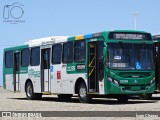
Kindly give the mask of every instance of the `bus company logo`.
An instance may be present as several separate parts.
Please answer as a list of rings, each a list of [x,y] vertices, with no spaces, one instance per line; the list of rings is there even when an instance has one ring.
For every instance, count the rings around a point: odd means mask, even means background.
[[[3,10],[3,22],[5,23],[16,24],[20,23],[24,23],[26,21],[23,19],[24,13],[24,9],[23,11],[24,5],[21,4],[17,2],[14,3],[9,5],[4,5]]]
[[[30,69],[28,72],[29,77],[40,77],[40,71],[35,71],[34,69]]]
[[[75,66],[68,66],[67,69],[68,72],[75,71]]]
[[[138,81],[136,80],[134,80],[134,83],[138,83]]]

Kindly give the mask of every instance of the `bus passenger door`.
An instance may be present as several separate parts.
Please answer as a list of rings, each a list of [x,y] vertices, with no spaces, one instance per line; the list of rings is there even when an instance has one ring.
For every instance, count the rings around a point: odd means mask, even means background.
[[[50,86],[51,85],[50,81],[51,83],[50,78],[50,48],[44,48],[46,49],[41,49],[41,88],[42,92],[50,92]]]
[[[20,83],[19,85],[20,81],[19,79],[20,67],[20,52],[16,52],[18,53],[14,53],[14,60],[13,73],[13,82],[14,88],[14,92],[19,91],[20,91]]]
[[[88,90],[89,88],[88,92],[90,93],[95,92],[99,92],[99,81],[102,81],[103,79],[103,71],[104,73],[103,68],[103,43],[104,45],[103,41],[97,41],[93,42],[89,42],[88,45]]]

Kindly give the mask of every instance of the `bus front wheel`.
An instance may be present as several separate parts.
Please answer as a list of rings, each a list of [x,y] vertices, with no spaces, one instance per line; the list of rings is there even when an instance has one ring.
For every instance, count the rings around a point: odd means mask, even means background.
[[[151,93],[149,94],[143,94],[138,97],[142,100],[150,100],[152,98],[152,94]]]
[[[40,93],[34,93],[33,88],[33,86],[31,82],[27,82],[26,89],[26,95],[28,100],[41,99],[42,98],[42,94]]]
[[[88,94],[87,93],[87,88],[84,82],[81,82],[80,86],[79,84],[78,95],[79,101],[82,103],[87,103],[91,101],[92,97]]]

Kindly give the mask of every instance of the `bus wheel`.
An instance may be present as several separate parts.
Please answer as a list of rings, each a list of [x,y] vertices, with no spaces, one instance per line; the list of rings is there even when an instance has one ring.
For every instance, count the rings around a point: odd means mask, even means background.
[[[120,96],[118,96],[117,99],[119,103],[127,103],[128,101],[128,97],[124,95]]]
[[[58,96],[59,100],[63,101],[67,101],[70,100],[73,95],[71,94],[59,94]]]
[[[33,86],[31,82],[28,82],[26,86],[26,95],[28,100],[41,99],[42,98],[42,94],[40,93],[35,94],[33,91]]]
[[[152,94],[146,94],[148,100],[152,98]]]
[[[88,94],[87,93],[87,88],[84,82],[82,82],[79,86],[78,93],[78,97],[80,102],[83,103],[87,103],[91,101],[92,97]]]
[[[152,94],[151,93],[149,94],[143,94],[138,97],[142,100],[150,100],[152,98]]]

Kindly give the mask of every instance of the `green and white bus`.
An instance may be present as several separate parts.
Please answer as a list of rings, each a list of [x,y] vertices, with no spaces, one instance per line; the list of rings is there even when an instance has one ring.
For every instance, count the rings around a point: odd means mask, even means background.
[[[153,43],[151,34],[146,32],[141,31],[123,30],[116,30],[114,31],[105,31],[97,33],[83,35],[73,36],[74,37],[57,36],[28,41],[23,45],[4,49],[3,81],[4,85],[3,85],[6,90],[15,91],[25,91],[28,99],[40,99],[42,95],[49,94],[56,94],[61,99],[70,99],[73,94],[78,94],[79,101],[85,103],[90,101],[94,97],[100,96],[101,97],[113,97],[117,99],[121,102],[128,102],[128,96],[135,95],[150,94],[154,93],[155,89],[155,77],[153,55]]]
[[[153,35],[154,47],[154,53],[155,67],[155,77],[156,85],[156,89],[155,93],[160,93],[160,66],[159,68],[160,64],[160,34],[155,34],[157,35]]]

